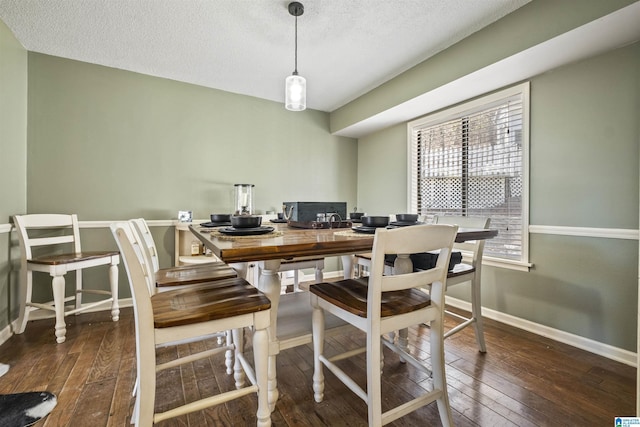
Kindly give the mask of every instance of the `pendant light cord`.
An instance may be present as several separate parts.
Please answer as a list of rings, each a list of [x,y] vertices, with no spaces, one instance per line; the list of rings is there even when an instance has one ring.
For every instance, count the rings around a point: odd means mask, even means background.
[[[297,69],[297,18],[299,17],[295,16],[295,40],[294,44],[295,48],[294,61],[294,73],[292,74],[296,75],[298,74]]]

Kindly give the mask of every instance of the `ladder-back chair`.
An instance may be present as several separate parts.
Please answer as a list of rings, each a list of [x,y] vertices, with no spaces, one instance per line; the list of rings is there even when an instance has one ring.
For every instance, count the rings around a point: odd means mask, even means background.
[[[119,321],[118,288],[118,266],[120,258],[117,251],[86,252],[81,250],[80,235],[77,214],[30,214],[28,215],[15,215],[14,220],[21,248],[21,261],[20,312],[14,332],[18,334],[23,333],[29,318],[29,313],[37,308],[55,312],[55,335],[58,343],[63,343],[66,338],[66,325],[64,317],[71,314],[76,314],[111,301],[111,313],[113,321]],[[108,266],[110,290],[88,289],[83,287],[82,273],[83,269],[103,265]],[[51,282],[53,297],[52,301],[41,303],[32,301],[33,285],[33,272],[48,273],[52,278]],[[74,295],[66,297],[65,274],[74,270],[76,287]],[[108,298],[95,302],[82,304],[82,293],[108,296]],[[66,303],[75,300],[75,308],[66,309]]]
[[[269,354],[268,328],[270,323],[270,302],[268,298],[244,279],[238,278],[225,279],[151,295],[145,274],[144,259],[132,233],[131,224],[123,222],[111,224],[111,229],[122,254],[130,285],[134,305],[138,385],[133,420],[136,426],[149,426],[164,420],[227,402],[246,395],[257,393],[257,426],[271,426],[267,394],[267,370]],[[244,327],[253,328],[254,369],[242,352],[242,345],[234,345],[236,375],[244,371],[250,381],[250,385],[185,404],[161,413],[155,413],[156,373],[164,369],[191,362],[227,349],[222,347],[187,356],[161,364],[156,365],[156,347],[168,343],[195,339],[215,331],[233,330],[237,336]],[[235,339],[235,343],[241,343],[242,339]]]
[[[314,358],[313,390],[316,403],[324,400],[324,365],[357,395],[367,403],[369,426],[378,426],[389,423],[436,400],[443,426],[451,425],[452,416],[447,393],[443,340],[444,293],[451,250],[458,227],[449,225],[420,225],[395,229],[377,229],[374,239],[370,274],[368,278],[342,280],[335,282],[310,285],[311,293]],[[383,411],[382,404],[384,398],[381,384],[382,366],[381,341],[417,369],[433,375],[433,389],[397,407]],[[325,311],[339,317],[355,326],[367,335],[365,348],[331,356],[324,353],[324,325]],[[431,371],[419,360],[386,338],[394,331],[423,323],[430,325],[430,347]],[[405,255],[436,250],[440,251],[436,266],[430,270],[416,271],[395,275],[384,275],[386,254]],[[342,360],[366,351],[366,363],[367,381],[365,390],[359,386],[340,365]],[[423,288],[429,288],[429,294],[423,292]]]

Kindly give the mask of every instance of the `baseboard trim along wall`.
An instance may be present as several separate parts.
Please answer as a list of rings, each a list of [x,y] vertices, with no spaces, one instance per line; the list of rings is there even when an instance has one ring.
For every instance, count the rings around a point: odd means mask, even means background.
[[[539,324],[507,314],[483,307],[482,310],[483,317],[497,321],[553,340],[620,362],[633,367],[637,367],[637,355],[633,352],[615,347],[586,338]],[[471,312],[471,303],[451,297],[446,296],[446,304]]]

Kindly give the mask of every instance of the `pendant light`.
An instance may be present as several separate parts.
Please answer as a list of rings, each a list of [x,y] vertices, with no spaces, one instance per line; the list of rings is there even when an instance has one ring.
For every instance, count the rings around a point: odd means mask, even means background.
[[[291,76],[288,76],[285,81],[285,106],[287,110],[294,111],[301,111],[306,109],[306,79],[303,77],[298,75],[297,66],[297,18],[304,13],[304,8],[302,4],[298,2],[291,2],[288,6],[289,13],[295,17],[295,55],[294,70]]]

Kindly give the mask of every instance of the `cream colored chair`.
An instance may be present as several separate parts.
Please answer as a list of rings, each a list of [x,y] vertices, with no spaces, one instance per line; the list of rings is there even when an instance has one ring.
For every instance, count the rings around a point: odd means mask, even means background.
[[[155,285],[158,289],[152,291],[154,294],[157,290],[166,289],[175,286],[180,286],[198,283],[203,281],[237,277],[236,271],[225,263],[211,258],[211,262],[207,263],[166,268],[160,268],[158,254],[154,239],[144,218],[138,218],[130,220],[133,225],[135,236],[139,238],[140,242],[147,265],[151,267],[153,272]]]
[[[436,400],[443,426],[452,425],[452,416],[448,398],[445,370],[443,334],[444,293],[451,250],[458,227],[447,225],[421,225],[389,230],[377,229],[374,240],[370,276],[365,279],[349,279],[336,282],[310,285],[313,320],[314,373],[312,378],[315,402],[322,402],[324,397],[324,365],[357,395],[367,403],[369,426],[379,426],[389,423]],[[433,390],[383,413],[382,404],[384,397],[381,384],[382,358],[381,337],[383,343],[416,368],[427,373],[432,373]],[[333,356],[324,354],[325,311],[339,317],[357,327],[367,335],[365,348]],[[427,322],[430,327],[430,344],[431,372],[422,362],[400,348],[386,337],[394,331]],[[434,269],[395,275],[384,275],[386,254],[406,255],[439,249],[440,255]],[[366,392],[340,366],[340,360],[365,352],[367,356],[367,379]],[[430,288],[428,295],[421,288]]]
[[[445,312],[463,322],[445,333],[445,339],[467,327],[473,325],[477,343],[480,352],[487,352],[484,337],[481,298],[481,271],[485,240],[477,240],[454,244],[454,250],[459,250],[469,258],[469,262],[463,262],[455,265],[454,269],[448,273],[447,288],[464,283],[470,283],[471,299],[471,317],[467,318],[451,311]],[[490,219],[482,217],[447,216],[436,216],[433,222],[439,224],[454,224],[462,228],[489,229]]]
[[[22,255],[21,259],[20,312],[14,332],[19,334],[24,332],[31,311],[38,309],[55,311],[55,335],[58,343],[63,343],[66,338],[66,325],[64,317],[71,314],[76,314],[111,301],[111,314],[113,321],[119,321],[118,290],[118,266],[120,258],[117,251],[83,252],[81,248],[80,237],[77,215],[55,214],[30,214],[28,215],[15,215],[14,220],[18,233]],[[108,266],[110,290],[87,289],[83,288],[82,269],[103,265]],[[52,278],[53,301],[42,303],[32,301],[33,281],[33,272],[48,273]],[[76,289],[73,296],[66,297],[65,274],[71,271],[75,272]],[[82,304],[82,293],[109,296],[101,301]],[[69,309],[65,307],[66,303],[75,300],[75,308]]]
[[[257,393],[257,426],[271,426],[267,394],[267,370],[269,354],[268,328],[270,323],[270,300],[245,280],[238,278],[227,279],[151,295],[146,276],[142,248],[138,248],[129,222],[111,224],[111,230],[121,251],[129,280],[134,306],[136,337],[137,370],[139,382],[133,419],[136,426],[149,426],[164,420],[220,404],[247,395]],[[253,328],[254,370],[242,352],[241,346],[235,346],[236,373],[245,372],[250,381],[251,385],[192,402],[162,413],[155,413],[156,374],[161,370],[197,360],[227,349],[223,347],[194,354],[156,366],[156,347],[165,343],[195,339],[215,331],[233,330],[236,335],[245,327]],[[239,338],[233,342],[243,342]]]
[[[486,352],[486,346],[484,338],[481,298],[481,271],[485,239],[454,244],[454,250],[461,251],[465,256],[466,260],[456,265],[448,274],[447,287],[453,286],[465,283],[470,283],[471,317],[466,317],[447,310],[444,311],[462,322],[445,333],[445,339],[459,332],[468,326],[473,325],[477,343],[480,352]],[[434,223],[457,225],[461,228],[488,229],[490,224],[490,218],[480,217],[450,216],[434,216]],[[370,268],[371,262],[371,254],[356,254],[356,263],[359,275],[362,275],[361,267]],[[387,271],[391,275],[392,268],[388,264]]]

